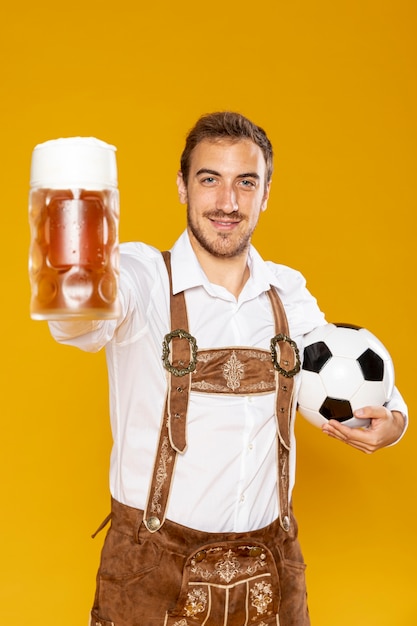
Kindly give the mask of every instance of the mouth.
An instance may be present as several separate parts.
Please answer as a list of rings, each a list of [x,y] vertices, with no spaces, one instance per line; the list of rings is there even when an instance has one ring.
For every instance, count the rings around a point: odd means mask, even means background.
[[[235,213],[233,216],[224,215],[212,213],[206,215],[206,216],[214,228],[224,232],[228,232],[236,229],[241,222],[243,218],[239,215]]]
[[[239,225],[240,221],[241,220],[227,220],[223,219],[209,218],[209,219],[211,223],[216,229],[224,231],[230,231],[234,229]]]

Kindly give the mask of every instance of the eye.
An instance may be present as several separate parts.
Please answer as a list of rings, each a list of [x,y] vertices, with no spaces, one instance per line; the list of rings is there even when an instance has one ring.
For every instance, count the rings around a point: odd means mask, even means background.
[[[208,176],[200,179],[200,183],[206,185],[212,185],[216,183],[216,178],[215,178],[212,176]]]
[[[243,179],[240,181],[240,185],[243,187],[248,188],[254,188],[256,187],[256,183],[252,180],[248,179]]]

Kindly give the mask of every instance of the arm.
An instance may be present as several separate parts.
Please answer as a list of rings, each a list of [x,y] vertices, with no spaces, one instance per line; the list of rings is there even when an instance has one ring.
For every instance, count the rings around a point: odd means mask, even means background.
[[[77,347],[85,351],[92,352],[97,352],[109,342],[113,335],[117,325],[117,320],[101,321],[90,320],[86,321],[70,321],[48,322],[49,328],[52,335],[56,341],[63,344]]]
[[[105,320],[81,320],[49,322],[50,331],[55,340],[63,344],[77,347],[87,352],[97,352],[117,337],[118,342],[131,341],[132,337],[141,333],[148,323],[148,310],[152,301],[151,294],[159,289],[162,280],[168,280],[161,254],[156,249],[141,243],[126,243],[120,245],[120,275],[118,296],[120,301],[121,311],[119,319]]]

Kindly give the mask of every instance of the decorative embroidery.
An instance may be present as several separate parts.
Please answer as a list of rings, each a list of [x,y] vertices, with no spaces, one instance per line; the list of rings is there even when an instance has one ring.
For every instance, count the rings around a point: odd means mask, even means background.
[[[183,619],[181,619],[181,620],[174,623],[173,626],[187,626],[188,624],[187,620]]]
[[[212,349],[204,352],[200,351],[197,354],[197,362],[208,363],[213,360],[213,359],[218,357],[222,357],[231,352],[229,351],[231,350],[216,350]]]
[[[240,382],[244,375],[244,366],[242,362],[238,360],[238,359],[234,350],[231,356],[227,362],[222,366],[223,375],[227,382],[227,386],[234,391],[236,389],[240,387]]]
[[[203,580],[209,581],[210,579],[217,580],[224,582],[229,583],[239,575],[252,575],[257,571],[267,565],[266,560],[266,555],[262,553],[251,558],[251,562],[243,569],[235,553],[230,549],[217,560],[215,564],[210,566],[210,562],[204,567],[204,558],[202,562],[196,559],[191,560],[191,573],[199,577]],[[213,548],[207,552],[208,557],[211,552],[221,551],[221,548]]]
[[[252,601],[251,603],[257,610],[258,616],[267,612],[268,606],[272,601],[272,591],[271,584],[262,581],[256,583],[250,591]]]
[[[200,613],[205,611],[207,604],[207,592],[203,589],[201,587],[197,587],[188,593],[186,603],[184,609],[184,615],[188,617],[193,617]]]
[[[156,484],[151,503],[151,513],[161,513],[161,504],[160,504],[162,488],[168,476],[167,465],[173,461],[172,449],[170,448],[168,437],[164,437],[161,448],[159,463],[156,474]]]
[[[271,392],[275,390],[275,383],[269,383],[265,381],[261,381],[258,383],[241,385],[239,388],[241,394],[260,393]],[[210,383],[204,380],[199,382],[197,381],[191,383],[191,389],[194,391],[200,390],[201,391],[223,393],[231,393],[231,388],[224,385]]]
[[[238,559],[234,556],[234,552],[230,550],[224,554],[226,558],[218,561],[215,566],[215,569],[218,574],[220,579],[228,583],[235,578],[240,571],[240,565]]]
[[[271,359],[270,353],[262,349],[242,348],[228,348],[224,349],[211,349],[199,351],[197,355],[197,366],[191,376],[191,390],[209,393],[234,394],[260,394],[273,392],[276,388],[276,376]]]
[[[220,393],[225,392],[226,390],[225,386],[216,384],[212,384],[204,380],[200,382],[192,382],[191,385],[191,389],[196,390],[217,392]]]
[[[230,353],[231,349],[210,349],[206,351],[202,350],[197,353],[197,362],[208,363],[214,359],[226,356]],[[270,351],[259,349],[251,349],[239,348],[239,354],[246,358],[252,358],[258,360],[262,362],[271,362],[271,356]]]

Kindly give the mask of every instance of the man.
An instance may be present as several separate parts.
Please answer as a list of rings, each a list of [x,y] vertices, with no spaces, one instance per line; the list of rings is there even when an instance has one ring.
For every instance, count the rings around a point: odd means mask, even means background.
[[[104,544],[91,620],[92,626],[240,626],[247,625],[307,626],[309,622],[302,555],[297,540],[297,525],[292,513],[291,498],[295,471],[294,430],[299,362],[304,334],[326,321],[297,271],[262,260],[250,242],[261,212],[266,209],[272,176],[272,147],[264,131],[239,114],[225,112],[202,116],[187,137],[177,181],[180,202],[187,205],[187,229],[164,258],[158,250],[138,242],[121,245],[120,301],[122,312],[119,320],[49,324],[56,340],[94,352],[106,346],[110,385],[111,419],[114,442],[111,460],[112,523]],[[365,407],[357,416],[372,419],[369,429],[350,429],[332,421],[322,429],[328,434],[368,453],[399,440],[405,427],[406,406],[396,388],[386,407]],[[271,360],[270,341],[277,347],[278,357]]]

